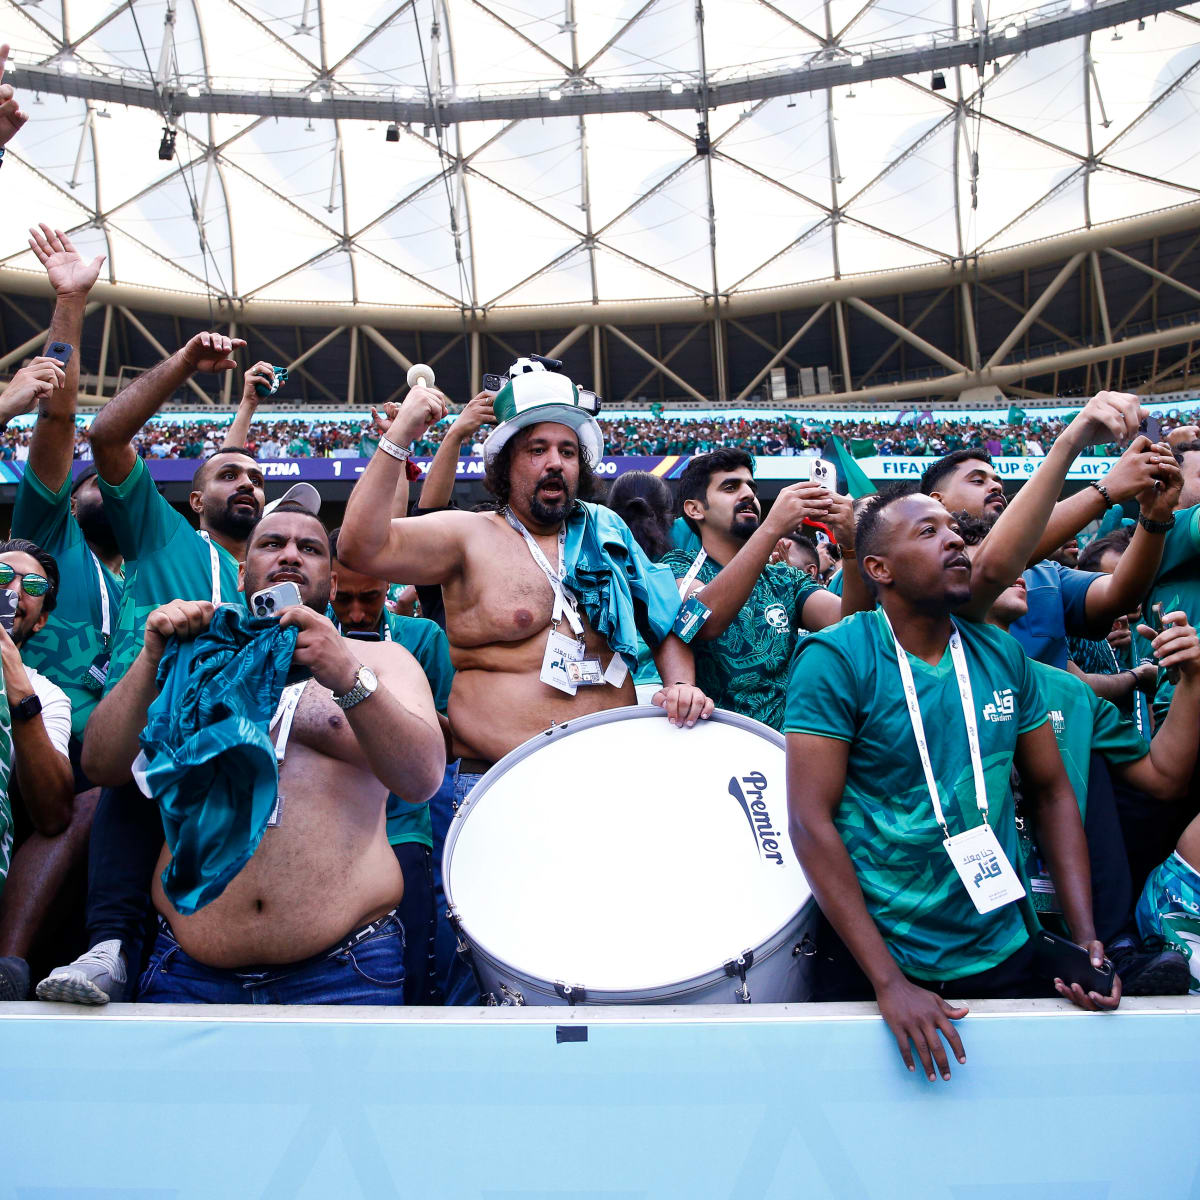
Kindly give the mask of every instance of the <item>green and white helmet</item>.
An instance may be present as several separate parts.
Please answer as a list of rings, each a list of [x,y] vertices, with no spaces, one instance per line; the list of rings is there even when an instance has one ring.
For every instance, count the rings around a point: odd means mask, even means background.
[[[579,440],[581,452],[592,467],[598,465],[604,453],[603,435],[595,417],[597,406],[594,394],[580,389],[565,376],[542,370],[533,370],[510,379],[496,395],[493,404],[498,423],[484,442],[484,458],[489,464],[514,434],[524,428],[544,422],[556,422],[575,430]]]

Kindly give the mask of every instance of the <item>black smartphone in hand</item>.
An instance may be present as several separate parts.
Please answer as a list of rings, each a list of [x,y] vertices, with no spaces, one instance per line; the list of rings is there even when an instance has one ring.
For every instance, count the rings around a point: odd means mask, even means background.
[[[45,353],[45,357],[52,358],[59,362],[61,366],[65,368],[72,356],[73,352],[73,346],[67,343],[57,341],[49,343]]]
[[[1037,969],[1048,979],[1061,978],[1068,986],[1078,983],[1086,993],[1094,992],[1102,996],[1111,996],[1114,979],[1114,968],[1106,958],[1101,968],[1094,967],[1088,951],[1067,939],[1045,930],[1040,930],[1035,936],[1035,950]]]

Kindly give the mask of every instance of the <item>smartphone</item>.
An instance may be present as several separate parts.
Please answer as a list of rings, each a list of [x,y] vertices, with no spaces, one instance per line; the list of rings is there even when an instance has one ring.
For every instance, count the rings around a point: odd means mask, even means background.
[[[370,631],[345,631],[342,636],[349,639],[366,642],[382,642],[382,637],[378,632]]]
[[[1162,633],[1166,627],[1164,620],[1164,605],[1160,602],[1152,605],[1150,612],[1149,623],[1156,633]],[[1178,684],[1180,676],[1179,667],[1167,667],[1166,672],[1168,680],[1173,686]],[[1154,662],[1158,661],[1152,657],[1145,661]]]
[[[1035,936],[1035,952],[1038,969],[1049,979],[1060,978],[1068,985],[1077,983],[1087,992],[1094,992],[1103,996],[1111,995],[1114,978],[1114,968],[1106,958],[1101,968],[1093,967],[1088,951],[1067,939],[1041,929]]]
[[[831,463],[823,459],[817,458],[809,460],[810,468],[809,482],[817,484],[832,492],[837,493],[837,481],[835,468]]]
[[[488,373],[483,375],[482,386],[482,390],[492,393],[494,395],[502,389],[506,381],[501,375]]]
[[[302,604],[302,599],[297,584],[289,581],[256,592],[250,598],[250,607],[254,616],[260,618],[278,618],[285,608]]]
[[[56,360],[65,368],[72,356],[74,347],[69,344],[56,341],[49,344],[45,352],[45,356]]]
[[[0,624],[11,637],[15,619],[17,604],[17,595],[12,591],[5,588],[0,590]]]
[[[1147,436],[1152,444],[1157,444],[1162,441],[1161,420],[1152,414],[1147,416],[1139,423],[1139,434]]]

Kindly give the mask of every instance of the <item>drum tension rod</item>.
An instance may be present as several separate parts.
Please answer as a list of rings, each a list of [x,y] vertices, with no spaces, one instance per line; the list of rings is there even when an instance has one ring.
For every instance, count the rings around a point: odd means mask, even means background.
[[[574,1007],[578,1003],[586,1003],[586,990],[582,986],[566,984],[562,981],[554,981],[554,989],[556,994],[567,1002],[570,1007]]]
[[[751,1003],[751,998],[747,984],[747,972],[753,964],[755,952],[751,949],[747,949],[735,959],[731,959],[724,964],[725,973],[730,977],[739,979],[741,985],[736,994],[740,1002]]]

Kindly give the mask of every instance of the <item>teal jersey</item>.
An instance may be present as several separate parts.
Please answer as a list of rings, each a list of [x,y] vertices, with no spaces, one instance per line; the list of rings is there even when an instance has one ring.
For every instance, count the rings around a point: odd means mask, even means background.
[[[831,577],[825,587],[832,593],[839,596],[843,596],[844,578],[844,568],[839,568]]]
[[[671,528],[672,541],[675,549],[686,553],[693,557],[701,548],[701,540],[699,535],[694,531],[685,518],[681,516],[674,521]]]
[[[447,712],[454,671],[450,658],[448,639],[440,627],[427,619],[406,617],[389,612],[385,609],[377,629],[383,640],[395,642],[410,652],[420,665],[428,680],[437,711],[444,716]],[[419,842],[432,849],[432,827],[428,802],[413,804],[390,792],[387,802],[387,834],[389,843],[393,845],[411,842]],[[337,624],[331,607],[327,614]]]
[[[943,846],[944,835],[935,817],[906,704],[892,637],[881,610],[855,614],[803,640],[797,651],[788,692],[784,731],[833,738],[850,744],[844,793],[833,817],[856,871],[868,910],[902,970],[913,978],[951,980],[992,968],[1016,952],[1030,937],[1020,903],[1010,903],[984,916],[977,912]],[[1046,722],[1046,707],[1037,680],[1016,640],[994,627],[958,621],[972,689],[989,807],[988,819],[1015,871],[1023,873],[1009,777],[1018,736]],[[951,835],[980,825],[965,723],[949,646],[935,667],[909,655],[940,800]]]
[[[1115,765],[1138,761],[1149,753],[1149,744],[1138,732],[1132,722],[1111,703],[1102,699],[1079,677],[1034,660],[1029,660],[1046,702],[1048,713],[1066,770],[1080,807],[1081,818],[1086,814],[1087,790],[1091,755],[1094,750]]]
[[[1175,525],[1165,536],[1161,562],[1155,579],[1143,604],[1143,612],[1148,619],[1154,604],[1162,603],[1164,615],[1177,609],[1186,613],[1188,622],[1194,626],[1200,621],[1200,504],[1175,512]],[[1153,711],[1160,724],[1169,707],[1174,687],[1161,671],[1159,683],[1153,699]],[[1143,657],[1153,657],[1149,644],[1134,629],[1133,656],[1135,663]]]
[[[697,685],[721,708],[752,717],[776,729],[782,728],[790,665],[802,624],[803,607],[810,596],[822,590],[807,573],[783,564],[766,564],[745,604],[721,636],[711,641],[692,640]],[[666,553],[660,561],[670,568],[678,580],[686,576],[696,556],[676,550]],[[709,584],[721,570],[721,565],[707,557],[695,579],[701,584]]]
[[[21,648],[23,661],[61,687],[72,702],[72,734],[81,740],[87,721],[99,700],[102,684],[90,682],[89,668],[106,653],[116,625],[125,579],[113,573],[92,554],[71,511],[71,477],[53,494],[28,466],[18,486],[12,521],[12,536],[29,539],[53,556],[58,564],[61,582],[54,609],[49,615],[46,625]],[[110,629],[107,638],[103,630],[104,606],[100,587],[107,597]]]
[[[1137,761],[1149,754],[1149,745],[1130,721],[1111,703],[1102,699],[1079,677],[1036,660],[1028,660],[1042,692],[1062,759],[1079,807],[1081,818],[1086,816],[1091,755],[1094,750],[1115,765]],[[1039,848],[1030,822],[1021,821],[1022,856],[1030,884],[1034,906],[1039,912],[1061,912],[1047,862]]]
[[[238,587],[238,564],[233,556],[216,542],[208,540],[159,494],[144,461],[139,458],[127,478],[117,486],[100,479],[99,486],[119,548],[127,563],[125,587],[116,620],[106,692],[118,682],[141,649],[146,621],[152,610],[174,599],[245,603]],[[213,565],[215,553],[219,579],[218,594],[214,596]]]

